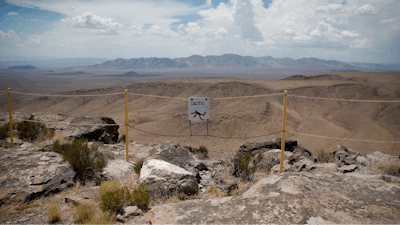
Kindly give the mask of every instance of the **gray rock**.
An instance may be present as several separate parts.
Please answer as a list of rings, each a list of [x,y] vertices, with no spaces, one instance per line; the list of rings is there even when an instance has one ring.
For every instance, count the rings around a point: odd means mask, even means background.
[[[338,163],[339,167],[346,165],[351,165],[356,163],[355,159],[359,156],[360,156],[360,153],[352,149],[350,149],[344,146],[337,146],[337,150],[333,152],[333,153],[335,157],[335,162]]]
[[[144,163],[140,174],[140,182],[148,184],[148,190],[153,197],[159,195],[163,196],[172,194],[176,192],[183,192],[189,195],[194,194],[198,192],[198,184],[195,175],[184,169],[168,162],[156,159],[152,159]]]
[[[124,176],[128,175],[134,171],[135,163],[131,162],[127,162],[123,160],[109,160],[107,166],[103,169],[102,173],[108,180],[113,179],[117,179]]]
[[[288,163],[292,165],[297,162],[301,161],[305,159],[308,159],[314,162],[317,162],[316,158],[312,156],[312,153],[308,150],[304,148],[298,146],[294,148],[293,154],[289,157],[288,162]]]
[[[259,181],[243,194],[239,196],[208,199],[193,200],[155,206],[142,218],[154,224],[264,224],[268,223],[277,224],[301,224],[305,223],[314,224],[322,223],[353,224],[365,224],[375,223],[394,224],[400,222],[400,215],[394,212],[400,210],[400,188],[399,184],[388,183],[380,179],[367,176],[349,176],[345,174],[305,173],[291,173],[270,176]],[[130,223],[137,220],[133,219],[125,222]]]
[[[124,209],[124,213],[123,217],[126,218],[128,218],[132,216],[138,216],[143,214],[143,211],[139,208],[136,206],[129,206],[125,208]]]
[[[42,152],[35,148],[25,148],[2,149],[0,147],[0,186],[1,190],[0,199],[0,205],[15,202],[24,202],[46,196],[50,196],[72,187],[75,185],[74,179],[75,173],[66,161],[65,162],[60,154],[53,152]]]
[[[239,153],[244,155],[249,151],[251,151],[253,156],[256,154],[273,149],[280,149],[281,147],[281,140],[282,139],[278,138],[273,141],[261,142],[247,142],[243,144],[239,147]],[[285,140],[285,151],[293,152],[293,148],[297,146],[297,141],[287,140]]]
[[[338,170],[338,172],[345,173],[353,172],[354,171],[358,168],[357,165],[344,165],[346,166],[342,166],[337,168]]]
[[[118,131],[119,126],[106,126],[106,124],[116,124],[114,120],[108,117],[101,117],[95,118],[89,117],[81,116],[73,119],[70,123],[81,124],[104,124],[104,126],[72,126],[64,132],[71,132],[68,137],[72,137],[77,139],[82,138],[88,141],[97,141],[102,142],[107,144],[111,143],[115,143],[118,139],[119,134]],[[72,130],[70,131],[70,129],[74,129]]]
[[[362,156],[358,156],[356,159],[356,163],[361,166],[365,167],[369,167],[371,163],[370,162],[368,159],[368,158]]]
[[[396,163],[400,163],[400,161],[398,157],[385,154],[379,151],[375,151],[366,155],[366,157],[371,163],[371,165],[377,167],[382,164]]]
[[[230,184],[222,183],[217,185],[218,189],[220,190],[228,195],[230,195],[230,193],[237,189],[238,189],[238,184]]]
[[[332,172],[337,172],[337,167],[336,163],[316,163],[312,165],[315,167],[316,171],[327,173],[329,172],[334,173]]]

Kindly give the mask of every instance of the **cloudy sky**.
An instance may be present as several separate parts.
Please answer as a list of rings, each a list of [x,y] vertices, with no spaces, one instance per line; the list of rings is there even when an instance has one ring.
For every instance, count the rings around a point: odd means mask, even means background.
[[[304,57],[314,57],[324,59],[354,62],[400,63],[399,53],[400,33],[400,0],[142,0],[56,0],[7,0],[0,2],[0,60],[33,59],[84,57],[91,57],[113,59],[118,58],[163,57],[175,58],[193,55],[220,55],[228,53],[255,56],[290,57],[296,59]]]

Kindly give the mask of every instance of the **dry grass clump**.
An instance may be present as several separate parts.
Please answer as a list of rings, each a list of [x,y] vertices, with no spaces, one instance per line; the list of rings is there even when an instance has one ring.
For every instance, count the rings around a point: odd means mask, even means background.
[[[135,164],[134,170],[136,174],[140,175],[140,172],[143,165],[144,161],[143,159],[139,159],[135,161],[136,165]]]
[[[142,184],[134,186],[132,191],[127,187],[121,187],[119,180],[104,182],[100,187],[98,195],[100,202],[100,208],[104,211],[108,211],[116,213],[122,213],[124,207],[128,205],[134,204],[140,207],[145,207],[149,204],[150,200],[150,195],[146,192],[147,186],[146,184]]]
[[[384,164],[382,164],[377,167],[384,173],[388,175],[400,177],[400,163],[396,162],[392,162],[394,163]]]
[[[322,163],[328,163],[336,161],[334,159],[334,155],[330,153],[326,150],[324,149],[320,149],[317,154],[317,162]]]
[[[61,219],[61,214],[59,205],[55,204],[53,204],[48,207],[47,212],[48,219],[50,223],[54,223],[60,221]]]
[[[75,210],[73,215],[74,221],[74,223],[81,224],[86,224],[94,217],[95,213],[95,209],[93,205],[92,204],[84,203],[79,203],[75,208]]]

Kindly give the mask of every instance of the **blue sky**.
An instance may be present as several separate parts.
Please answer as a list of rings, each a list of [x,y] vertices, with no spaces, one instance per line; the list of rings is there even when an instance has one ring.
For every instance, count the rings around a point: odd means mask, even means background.
[[[196,0],[112,0],[87,0],[83,1],[73,0],[54,1],[42,0],[8,0],[0,2],[0,60],[40,59],[51,58],[92,57],[106,58],[167,57],[173,58],[194,55],[220,55],[228,53],[256,56],[289,57],[294,58],[313,57],[331,60],[384,63],[400,63],[399,53],[400,33],[399,21],[400,1],[396,0],[377,1],[373,0]]]

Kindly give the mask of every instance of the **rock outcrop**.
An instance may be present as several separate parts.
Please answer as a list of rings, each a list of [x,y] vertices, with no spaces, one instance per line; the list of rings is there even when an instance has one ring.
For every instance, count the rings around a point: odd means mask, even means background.
[[[72,187],[75,185],[74,179],[75,173],[66,161],[65,162],[60,154],[53,152],[42,152],[35,148],[22,148],[4,149],[0,148],[0,186],[1,190],[0,199],[0,205],[15,202],[25,202],[44,196],[52,195]]]
[[[117,179],[128,175],[133,172],[134,172],[135,163],[131,162],[127,162],[123,160],[109,160],[106,167],[103,169],[102,173],[107,180]]]
[[[182,192],[189,195],[192,195],[198,192],[198,184],[195,175],[184,169],[168,162],[156,159],[152,159],[145,162],[142,167],[140,174],[140,182],[148,184],[147,189],[150,192],[151,196],[168,196],[172,194]]]
[[[388,224],[400,222],[400,207],[400,185],[386,182],[373,175],[356,175],[338,174],[314,173],[285,173],[268,177],[261,180],[240,196],[217,198],[205,200],[193,200],[170,204],[159,205],[152,208],[145,216],[127,221],[127,223],[146,222],[153,224],[237,224],[264,224],[268,223],[279,224],[295,224],[330,223],[349,224],[383,223]]]

